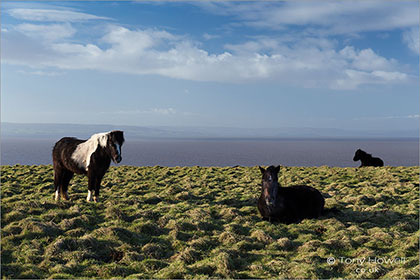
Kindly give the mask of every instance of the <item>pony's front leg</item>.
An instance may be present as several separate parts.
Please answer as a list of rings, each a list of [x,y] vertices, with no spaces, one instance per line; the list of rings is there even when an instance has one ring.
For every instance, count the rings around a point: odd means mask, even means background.
[[[88,190],[88,194],[86,199],[87,201],[88,202],[89,202],[93,201],[92,196],[92,191],[90,190]]]
[[[60,198],[59,188],[57,187],[55,187],[55,201],[59,201],[61,197]]]
[[[94,192],[95,190],[94,196],[93,198],[95,202],[99,202],[99,191],[101,186],[101,182],[104,174],[100,173],[98,174],[96,174],[96,178],[95,187]]]
[[[95,189],[94,197],[93,198],[95,202],[99,202],[99,191],[100,185],[97,185]]]

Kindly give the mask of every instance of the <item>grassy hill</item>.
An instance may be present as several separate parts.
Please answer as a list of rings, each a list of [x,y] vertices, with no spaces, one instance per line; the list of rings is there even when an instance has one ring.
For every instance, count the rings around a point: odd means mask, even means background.
[[[320,190],[326,199],[326,206],[342,209],[340,214],[329,214],[317,220],[305,220],[296,225],[272,224],[261,219],[256,207],[256,201],[260,193],[260,174],[257,167],[220,168],[216,167],[140,167],[124,166],[111,168],[103,180],[100,203],[86,203],[87,177],[75,176],[69,189],[70,201],[56,203],[53,199],[53,166],[1,166],[1,270],[3,278],[233,278],[419,278],[419,167],[391,167],[377,168],[283,167],[279,179],[282,185],[307,184]]]

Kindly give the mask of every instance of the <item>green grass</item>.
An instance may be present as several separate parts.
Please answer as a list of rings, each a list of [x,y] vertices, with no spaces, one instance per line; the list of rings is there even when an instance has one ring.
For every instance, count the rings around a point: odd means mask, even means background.
[[[16,166],[1,166],[1,274],[5,278],[184,278],[419,278],[419,167],[347,168],[313,167],[282,167],[279,180],[282,185],[307,184],[320,190],[326,198],[326,206],[341,208],[341,213],[328,215],[316,220],[305,220],[296,225],[272,224],[260,218],[256,205],[260,190],[260,172],[257,167],[220,168],[216,167],[141,167],[123,166],[110,168],[102,183],[100,203],[86,203],[87,177],[74,176],[69,189],[70,201],[54,202],[53,172],[51,166]],[[375,257],[395,261],[390,263],[372,261]],[[326,262],[329,257],[335,257],[333,265]],[[363,265],[356,262],[365,258]]]

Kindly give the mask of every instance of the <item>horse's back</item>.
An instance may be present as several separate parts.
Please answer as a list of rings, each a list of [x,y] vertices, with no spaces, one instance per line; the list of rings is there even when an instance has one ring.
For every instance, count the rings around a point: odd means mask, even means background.
[[[68,152],[73,152],[80,143],[84,142],[85,141],[72,137],[64,137],[55,143],[53,150],[53,157],[56,155],[61,158],[61,156]]]
[[[375,166],[379,167],[384,166],[384,163],[382,159],[375,157],[371,159],[373,160],[373,166]]]
[[[82,173],[76,165],[72,162],[71,157],[73,153],[79,144],[80,144],[86,141],[82,140],[72,137],[64,137],[55,143],[52,154],[53,158],[53,163],[56,167],[58,165],[77,173]]]
[[[372,157],[365,159],[361,160],[361,167],[364,166],[380,167],[384,166],[384,164],[383,160],[377,157]]]
[[[57,141],[55,145],[56,146],[76,144],[77,145],[83,142],[85,142],[85,140],[81,140],[74,137],[64,137]]]
[[[285,200],[291,203],[298,205],[298,208],[303,216],[312,218],[320,216],[324,207],[325,200],[321,193],[316,189],[312,187],[303,185],[293,185],[295,186],[284,187],[280,188],[285,196]]]
[[[285,193],[286,195],[295,197],[299,198],[306,197],[318,197],[322,198],[322,196],[320,192],[316,189],[310,186],[302,185],[294,185],[286,187],[281,187],[281,188]]]

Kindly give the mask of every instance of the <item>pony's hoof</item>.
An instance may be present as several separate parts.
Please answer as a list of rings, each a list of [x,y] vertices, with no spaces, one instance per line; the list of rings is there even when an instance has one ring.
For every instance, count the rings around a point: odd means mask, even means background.
[[[67,200],[65,201],[69,200],[69,197],[67,193],[65,193],[60,196],[64,199],[62,200]]]
[[[95,196],[93,198],[94,202],[99,202],[99,197]]]

